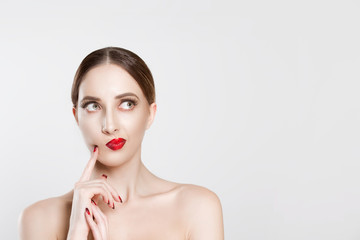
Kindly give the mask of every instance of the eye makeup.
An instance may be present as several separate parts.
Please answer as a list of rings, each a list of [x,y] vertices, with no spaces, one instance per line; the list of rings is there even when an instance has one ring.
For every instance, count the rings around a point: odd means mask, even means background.
[[[128,97],[128,98],[121,99],[119,106],[123,105],[123,103],[128,103],[125,107],[127,108],[121,108],[124,109],[126,111],[132,110],[138,103],[138,100],[136,98],[132,98]],[[100,105],[98,102],[94,101],[82,101],[81,106],[81,108],[86,109],[90,104],[94,104],[94,106],[98,106],[99,109]],[[131,106],[128,105],[131,104]],[[91,110],[90,112],[92,112]],[[95,110],[96,112],[96,109]]]
[[[124,104],[122,103],[126,103],[126,102],[131,104],[133,106],[125,110],[130,110],[134,108],[138,103],[139,102],[135,99],[129,98],[124,98],[126,99],[122,99],[120,105],[120,106]],[[128,105],[127,107],[129,107]]]

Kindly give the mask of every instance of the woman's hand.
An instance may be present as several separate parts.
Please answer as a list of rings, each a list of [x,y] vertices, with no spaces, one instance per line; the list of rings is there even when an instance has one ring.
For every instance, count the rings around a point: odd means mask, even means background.
[[[111,208],[115,208],[114,201],[121,202],[121,199],[115,189],[106,182],[106,177],[104,174],[101,179],[89,180],[98,156],[98,148],[95,147],[87,166],[86,166],[80,179],[75,185],[70,219],[70,223],[67,240],[86,240],[91,229],[93,235],[95,240],[106,240],[107,238],[108,225],[107,218],[96,204],[97,199],[102,199]]]

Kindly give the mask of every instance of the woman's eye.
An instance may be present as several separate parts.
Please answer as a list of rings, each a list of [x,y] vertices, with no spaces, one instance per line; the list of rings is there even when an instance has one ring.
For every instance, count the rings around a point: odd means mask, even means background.
[[[127,110],[131,109],[136,105],[131,101],[123,101],[125,102],[121,103],[120,107]]]
[[[90,103],[86,105],[86,109],[91,112],[94,111],[96,111],[98,109],[98,105],[95,103]]]

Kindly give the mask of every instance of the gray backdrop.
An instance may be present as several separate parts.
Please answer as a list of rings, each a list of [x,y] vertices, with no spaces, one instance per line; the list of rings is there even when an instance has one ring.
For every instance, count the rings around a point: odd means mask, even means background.
[[[56,4],[46,1],[0,2],[1,130],[1,220],[0,234],[3,239],[17,239],[17,219],[22,209],[38,200],[63,194],[71,189],[79,177],[89,157],[88,152],[72,115],[70,93],[73,76],[81,60],[93,50],[108,46],[118,46],[130,49],[141,56],[152,70],[156,82],[158,110],[155,122],[144,138],[143,159],[146,166],[158,176],[172,181],[202,185],[219,194],[223,208],[226,239],[272,240],[279,239],[360,239],[360,173],[360,130],[359,83],[360,45],[360,1],[189,1],[88,1],[63,1]]]

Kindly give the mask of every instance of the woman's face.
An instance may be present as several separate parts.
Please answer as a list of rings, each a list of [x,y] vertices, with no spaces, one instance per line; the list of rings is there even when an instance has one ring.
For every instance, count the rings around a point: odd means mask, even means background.
[[[117,166],[132,158],[136,154],[140,156],[142,140],[145,132],[151,125],[156,112],[156,103],[149,105],[142,91],[137,83],[130,74],[117,65],[111,64],[102,64],[90,70],[84,77],[79,88],[79,96],[77,109],[73,108],[73,113],[86,143],[87,146],[91,152],[96,144],[99,149],[98,161],[107,166]],[[126,140],[122,148],[114,151],[105,145],[113,139],[122,138]]]

